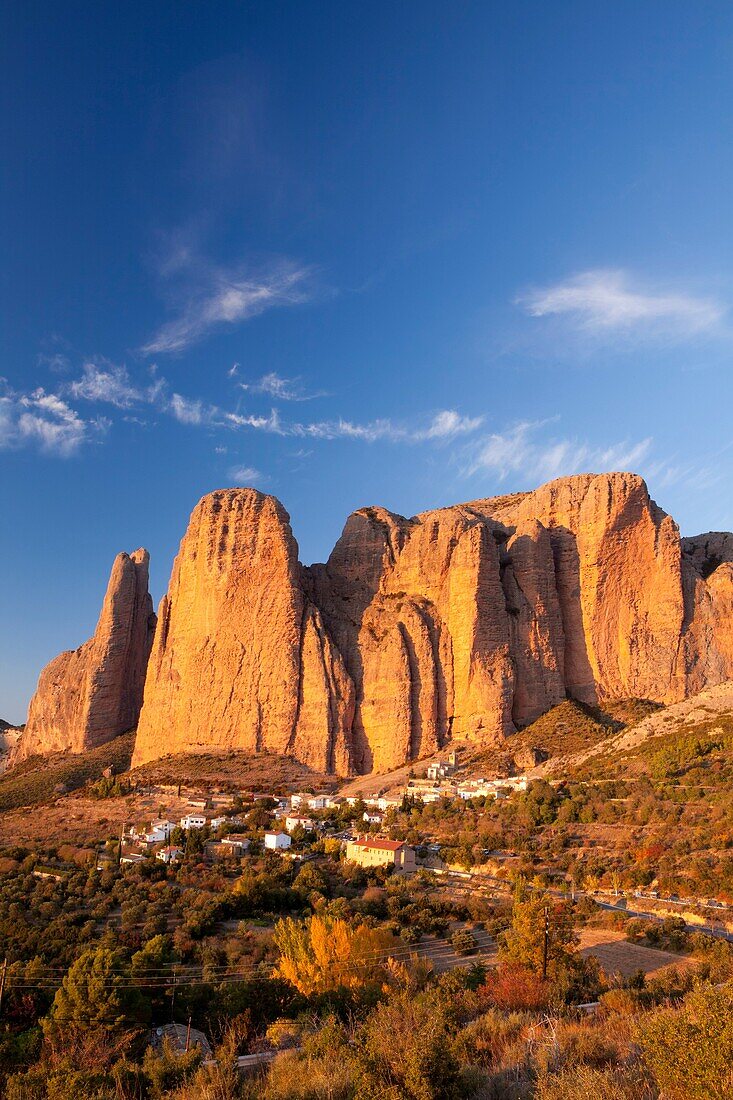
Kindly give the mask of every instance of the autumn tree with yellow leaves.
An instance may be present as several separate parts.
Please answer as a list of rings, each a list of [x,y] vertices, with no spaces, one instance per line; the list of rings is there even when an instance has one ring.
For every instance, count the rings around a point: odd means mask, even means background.
[[[343,919],[313,914],[306,922],[288,918],[279,921],[275,928],[274,939],[280,953],[278,968],[279,975],[290,982],[302,993],[307,996],[324,993],[338,988],[356,990],[368,985],[389,983],[390,977],[388,962],[390,954],[400,950],[400,944],[390,932],[364,924],[353,926]]]

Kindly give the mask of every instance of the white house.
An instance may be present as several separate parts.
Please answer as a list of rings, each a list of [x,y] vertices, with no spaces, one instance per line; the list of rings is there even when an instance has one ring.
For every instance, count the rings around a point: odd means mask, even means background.
[[[149,832],[145,836],[146,841],[150,844],[157,843],[168,840],[172,831],[176,828],[176,823],[165,820],[159,820],[152,822]]]
[[[322,810],[328,807],[329,797],[327,794],[319,794],[308,798],[307,803],[308,807],[312,810]]]
[[[381,813],[368,810],[363,813],[363,820],[369,824],[374,825],[381,825],[383,819]]]
[[[271,850],[283,850],[289,848],[292,842],[290,837],[287,833],[279,832],[265,832],[264,839],[265,848]]]
[[[180,827],[185,830],[194,829],[199,829],[205,827],[206,823],[206,816],[203,814],[188,814],[180,820]]]
[[[144,854],[137,852],[125,852],[120,857],[120,864],[138,864],[144,862],[146,858]]]
[[[179,862],[183,857],[184,853],[183,850],[177,847],[167,846],[158,851],[156,854],[156,858],[166,864],[171,864]]]
[[[299,809],[304,804],[309,805],[309,800],[314,797],[312,793],[301,793],[303,792],[291,795],[290,800],[291,809]]]
[[[218,816],[213,818],[209,822],[210,828],[214,830],[219,828],[223,825],[227,823],[229,819],[225,816]]]
[[[403,801],[402,796],[398,797],[391,796],[381,796],[377,801],[377,805],[380,811],[384,812],[393,808],[398,810],[401,806]]]
[[[315,827],[314,821],[310,818],[300,814],[290,813],[285,818],[284,822],[286,831],[289,833],[299,826],[308,831],[312,831]]]
[[[250,839],[246,836],[239,834],[229,834],[221,840],[221,847],[224,852],[230,856],[240,857],[246,854],[250,845]]]

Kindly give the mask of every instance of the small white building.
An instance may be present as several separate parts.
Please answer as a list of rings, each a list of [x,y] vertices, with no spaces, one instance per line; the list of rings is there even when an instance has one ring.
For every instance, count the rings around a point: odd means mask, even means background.
[[[304,805],[308,805],[310,800],[315,796],[311,793],[298,792],[290,796],[290,802],[291,808],[296,810],[300,808]]]
[[[148,844],[160,843],[168,840],[172,831],[177,827],[175,822],[164,820],[158,820],[151,823],[149,832],[144,836]]]
[[[300,814],[290,813],[285,818],[285,830],[290,833],[299,826],[307,831],[311,831],[315,829],[315,822],[310,818]]]
[[[264,844],[266,849],[273,850],[283,850],[289,848],[292,842],[290,837],[287,833],[281,832],[266,832],[264,835]]]
[[[185,852],[180,848],[169,845],[160,849],[156,854],[156,859],[168,865],[180,862]]]
[[[363,820],[371,825],[381,825],[383,819],[381,813],[368,810],[363,813]]]
[[[215,830],[227,823],[229,819],[225,816],[218,816],[213,818],[209,822],[210,828]]]
[[[384,812],[390,809],[400,809],[403,800],[402,796],[397,797],[393,796],[382,796],[377,799],[377,806],[380,811]]]
[[[180,820],[180,827],[185,830],[204,828],[207,820],[205,814],[188,814]]]
[[[328,807],[329,797],[327,794],[319,794],[308,798],[307,803],[308,807],[312,810],[322,810]]]
[[[146,860],[146,856],[139,852],[128,852],[122,854],[120,857],[120,864],[126,864],[130,865],[142,863]]]
[[[250,838],[241,834],[230,834],[223,838],[220,845],[224,854],[234,857],[240,857],[246,854],[250,845]]]

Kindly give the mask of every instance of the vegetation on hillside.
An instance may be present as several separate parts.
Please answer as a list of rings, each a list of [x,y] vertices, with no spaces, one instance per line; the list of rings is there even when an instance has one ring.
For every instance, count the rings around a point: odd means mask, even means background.
[[[223,790],[239,790],[244,786],[251,790],[276,792],[300,786],[304,789],[334,789],[339,781],[333,777],[314,771],[291,757],[265,752],[255,754],[236,751],[218,753],[187,753],[163,757],[134,769],[130,778],[138,784],[179,785],[215,785]]]
[[[21,807],[40,805],[60,795],[79,788],[102,777],[104,771],[111,766],[116,773],[126,771],[129,767],[134,745],[134,732],[113,739],[106,744],[79,754],[61,753],[30,757],[0,776],[0,812]]]

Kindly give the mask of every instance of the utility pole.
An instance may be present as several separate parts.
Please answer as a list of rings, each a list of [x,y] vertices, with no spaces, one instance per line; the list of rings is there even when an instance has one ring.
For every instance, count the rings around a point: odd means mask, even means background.
[[[548,905],[544,909],[543,951],[542,970],[542,978],[544,982],[547,978],[550,929],[550,911]]]
[[[174,968],[173,975],[172,995],[171,1002],[171,1023],[175,1022],[174,1021],[174,1010],[176,987],[176,972]]]
[[[119,845],[117,864],[119,868],[121,863],[121,859],[123,847],[123,841],[124,839],[126,822],[123,821],[121,829]]]
[[[189,1050],[190,1045],[191,1023],[192,1018],[193,1017],[189,1016],[188,1021],[186,1039],[185,1050],[186,1054]]]
[[[0,1016],[2,1012],[2,1008],[5,987],[7,968],[7,957],[5,957],[0,974]]]

